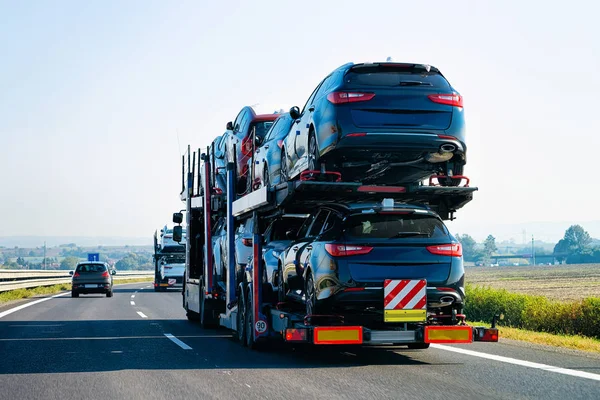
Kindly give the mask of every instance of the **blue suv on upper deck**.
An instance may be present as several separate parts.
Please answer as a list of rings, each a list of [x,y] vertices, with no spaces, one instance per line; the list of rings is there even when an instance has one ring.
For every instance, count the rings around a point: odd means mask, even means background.
[[[319,170],[323,162],[328,170],[340,171],[345,181],[353,180],[377,184],[396,184],[415,183],[435,175],[462,175],[466,159],[465,126],[462,96],[455,90],[437,68],[429,65],[385,62],[377,63],[345,64],[327,76],[314,90],[302,110],[293,106],[289,113],[295,121],[282,147],[281,173],[283,180],[294,178],[305,170]],[[439,178],[439,184],[446,186],[458,186],[461,179]]]

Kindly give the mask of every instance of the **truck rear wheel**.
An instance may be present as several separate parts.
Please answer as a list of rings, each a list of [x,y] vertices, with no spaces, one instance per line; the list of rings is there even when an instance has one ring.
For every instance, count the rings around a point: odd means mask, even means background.
[[[244,345],[246,345],[246,336],[245,332],[246,322],[246,305],[244,299],[244,293],[243,289],[239,295],[238,302],[236,324],[236,337],[238,341]]]
[[[410,343],[412,344],[408,344],[408,348],[411,349],[427,349],[430,347],[430,343]]]

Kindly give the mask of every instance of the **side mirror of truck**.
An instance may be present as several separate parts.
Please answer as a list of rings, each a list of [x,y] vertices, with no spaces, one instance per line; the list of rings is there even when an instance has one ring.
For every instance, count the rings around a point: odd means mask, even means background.
[[[181,224],[183,220],[183,214],[180,212],[178,212],[173,214],[173,222],[177,224]]]
[[[228,130],[233,130],[233,124],[230,120],[228,123],[227,121],[226,128]]]
[[[173,240],[178,243],[180,243],[182,240],[182,226],[174,226],[173,229]]]

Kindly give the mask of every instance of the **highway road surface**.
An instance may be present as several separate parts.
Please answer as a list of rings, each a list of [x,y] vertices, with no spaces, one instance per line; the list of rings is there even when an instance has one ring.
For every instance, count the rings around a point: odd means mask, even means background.
[[[155,293],[147,283],[116,285],[113,298],[90,294],[74,300],[69,294],[41,299],[33,299],[0,307],[0,399],[297,399],[370,399],[374,398],[449,399],[600,399],[600,357],[506,341],[496,344],[479,343],[459,346],[437,346],[427,350],[348,348],[293,349],[281,345],[261,353],[242,348],[225,330],[204,330],[186,320],[181,305],[181,294],[177,292]]]

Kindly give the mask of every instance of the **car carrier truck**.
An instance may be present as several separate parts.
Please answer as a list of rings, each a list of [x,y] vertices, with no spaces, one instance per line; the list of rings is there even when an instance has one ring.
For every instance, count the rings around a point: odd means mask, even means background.
[[[181,199],[185,204],[185,214],[187,229],[185,277],[183,282],[182,303],[189,320],[199,321],[204,328],[220,326],[230,329],[239,342],[248,347],[257,348],[271,340],[318,345],[406,345],[412,348],[427,348],[430,343],[470,343],[474,341],[497,342],[499,331],[495,328],[474,327],[467,324],[465,315],[456,313],[442,318],[421,306],[416,312],[406,311],[392,319],[384,318],[384,281],[398,284],[393,280],[382,279],[380,287],[381,307],[374,311],[382,316],[378,322],[349,320],[346,315],[307,315],[304,308],[271,295],[264,281],[264,266],[261,260],[263,240],[259,220],[274,218],[285,213],[305,213],[320,204],[354,201],[373,201],[391,204],[417,204],[435,212],[444,220],[453,219],[456,211],[472,200],[473,193],[478,189],[467,184],[457,187],[443,187],[434,185],[432,180],[415,185],[402,187],[365,185],[354,182],[343,182],[339,174],[331,174],[324,170],[304,172],[299,180],[284,183],[271,187],[265,186],[238,198],[235,188],[235,159],[227,163],[227,191],[215,190],[215,169],[210,148],[203,154],[199,151],[191,153],[189,146],[187,155],[182,157],[182,186]],[[236,226],[249,217],[254,218],[253,259],[241,272],[234,253]],[[227,261],[225,271],[217,277],[212,252],[212,229],[217,218],[226,218]],[[184,214],[180,212],[173,215],[173,223],[183,223]],[[175,240],[181,240],[182,226],[175,226],[174,231]]]

